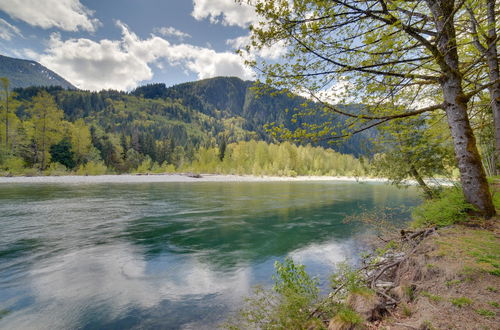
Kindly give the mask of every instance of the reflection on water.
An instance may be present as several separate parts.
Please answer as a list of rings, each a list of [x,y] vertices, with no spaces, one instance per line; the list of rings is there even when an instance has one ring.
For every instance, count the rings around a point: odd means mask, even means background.
[[[356,250],[356,235],[364,231],[361,225],[341,223],[344,215],[378,206],[414,205],[418,199],[414,188],[400,190],[381,184],[279,182],[275,183],[154,183],[144,184],[38,185],[2,184],[0,191],[0,329],[132,328],[200,329],[213,328],[241,303],[243,297],[251,292],[251,287],[257,283],[270,284],[274,261],[288,255],[305,264],[311,273],[320,277],[324,283],[335,263],[353,256]]]

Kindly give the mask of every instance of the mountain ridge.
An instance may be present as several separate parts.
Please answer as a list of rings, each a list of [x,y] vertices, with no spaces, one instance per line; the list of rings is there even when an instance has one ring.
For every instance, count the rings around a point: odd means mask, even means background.
[[[76,90],[77,88],[60,75],[42,65],[36,61],[14,58],[2,55],[0,55],[0,77],[6,77],[10,80],[11,89],[18,88],[24,88],[32,86],[42,86],[46,87],[53,86],[59,86],[66,89]]]
[[[172,140],[185,147],[190,145],[194,146],[219,144],[223,138],[228,143],[253,139],[271,142],[275,140],[265,128],[264,124],[273,123],[293,130],[301,126],[304,120],[311,120],[318,123],[325,119],[320,115],[305,119],[292,117],[296,110],[301,108],[306,99],[300,96],[280,93],[258,93],[253,87],[255,82],[242,80],[236,77],[216,77],[167,87],[163,82],[141,86],[130,92],[107,90],[96,92],[77,90],[65,90],[60,87],[34,87],[15,89],[19,99],[29,100],[41,90],[45,90],[52,94],[68,120],[75,121],[82,118],[90,125],[101,128],[104,134],[124,135],[138,139],[141,135],[157,141]],[[347,154],[358,156],[369,153],[370,139],[373,134],[369,132],[364,132],[332,146],[326,142],[316,144]],[[338,118],[333,122],[342,123],[342,118]],[[310,103],[316,107],[320,105]]]
[[[48,91],[54,98],[58,106],[64,110],[65,116],[70,121],[84,119],[88,124],[100,129],[102,135],[124,135],[137,139],[141,137],[161,141],[167,139],[185,147],[220,144],[222,138],[227,143],[253,139],[269,142],[275,141],[263,125],[271,123],[281,125],[293,131],[298,128],[308,119],[317,124],[326,119],[318,115],[306,119],[292,116],[306,102],[312,108],[321,106],[300,96],[276,91],[258,92],[254,87],[256,82],[233,77],[217,77],[179,84],[167,87],[165,83],[153,83],[140,86],[130,92],[110,90],[93,91],[79,90],[63,78],[37,62],[12,58],[0,55],[0,76],[7,76],[19,99],[29,100],[42,90]],[[366,132],[331,146],[326,141],[317,145],[333,149],[339,152],[359,156],[368,153],[372,133]],[[343,118],[334,118],[333,123],[343,123]]]

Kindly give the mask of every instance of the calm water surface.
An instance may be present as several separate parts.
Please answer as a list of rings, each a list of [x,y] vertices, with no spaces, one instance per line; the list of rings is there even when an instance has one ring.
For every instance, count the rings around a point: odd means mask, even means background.
[[[274,261],[289,256],[304,264],[311,274],[318,275],[326,288],[328,274],[334,269],[334,263],[354,257],[359,245],[356,237],[365,231],[362,225],[341,223],[345,215],[375,207],[413,206],[420,200],[414,187],[400,190],[384,184],[364,184],[333,182],[317,182],[227,183],[175,183],[62,185],[50,184],[0,184],[0,329],[7,329],[209,329],[214,328],[241,304],[242,298],[250,293],[255,284],[271,285]]]

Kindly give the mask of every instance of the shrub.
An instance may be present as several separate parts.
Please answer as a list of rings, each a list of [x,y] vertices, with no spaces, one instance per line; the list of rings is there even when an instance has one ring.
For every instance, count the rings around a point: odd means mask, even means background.
[[[374,293],[366,286],[364,279],[360,273],[354,269],[346,262],[342,262],[337,264],[337,268],[335,273],[330,277],[330,281],[331,285],[334,290],[341,289],[344,289],[339,291],[339,296],[346,297],[349,293],[366,294],[370,294]]]
[[[317,301],[319,293],[318,280],[309,276],[305,270],[303,265],[296,265],[291,258],[287,258],[281,263],[277,261],[275,263],[276,275],[272,278],[276,281],[273,290],[278,294],[280,303],[276,314],[279,321],[285,328],[290,328],[295,324],[306,322],[309,314],[309,308],[313,303]]]
[[[167,164],[166,162],[162,164],[163,171],[166,173],[175,173],[176,171],[176,169],[174,165],[172,164]]]
[[[438,302],[443,300],[443,297],[436,295],[429,293],[431,292],[426,291],[422,291],[420,294],[424,297],[425,297],[435,302]]]
[[[37,176],[41,175],[41,173],[39,169],[35,168],[31,168],[27,167],[29,168],[24,168],[20,174],[29,177]]]
[[[81,166],[80,166],[76,172],[77,175],[102,175],[107,173],[107,168],[103,162],[99,161],[91,161]]]
[[[14,175],[17,174],[22,174],[24,170],[24,166],[25,166],[23,159],[18,157],[6,157],[2,165],[0,165],[0,169],[1,169],[6,172],[6,174]]]
[[[341,321],[342,324],[346,326],[350,329],[354,326],[358,325],[363,323],[363,320],[361,316],[356,312],[350,308],[345,307],[340,309],[335,318],[337,320]]]
[[[62,164],[57,162],[54,162],[50,164],[50,165],[45,171],[44,173],[47,175],[55,176],[66,175],[68,174],[67,169],[67,167]]]
[[[254,291],[254,295],[246,300],[245,306],[240,312],[239,317],[225,326],[231,329],[246,329],[250,328],[269,329],[303,329],[314,323],[319,323],[320,321],[310,317],[310,311],[312,306],[318,301],[319,293],[318,283],[317,279],[310,277],[305,270],[305,266],[295,264],[291,258],[286,258],[283,263],[277,262],[275,264],[276,273],[273,277],[276,282],[272,290],[265,290],[258,286]]]
[[[493,191],[493,201],[494,205],[497,210],[500,210],[500,192],[492,189]]]
[[[410,307],[406,304],[402,304],[402,310],[403,314],[407,317],[410,317],[413,313],[413,312]]]
[[[462,193],[459,189],[453,188],[443,190],[438,197],[427,201],[415,208],[412,214],[414,220],[412,224],[413,227],[421,227],[436,226],[441,227],[464,221],[468,213],[474,210],[474,207],[470,204],[466,202]]]
[[[150,173],[153,166],[153,162],[149,156],[147,156],[137,168],[137,169],[134,170],[133,173],[142,174]]]

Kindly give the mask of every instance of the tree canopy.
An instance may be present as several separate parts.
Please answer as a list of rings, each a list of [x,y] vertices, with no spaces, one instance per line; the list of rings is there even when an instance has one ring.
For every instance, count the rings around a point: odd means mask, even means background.
[[[498,8],[494,0],[431,1],[371,0],[367,1],[351,0],[283,0],[277,1],[263,0],[247,1],[253,5],[262,20],[251,27],[251,42],[242,53],[252,65],[258,67],[266,84],[309,95],[310,99],[323,103],[323,111],[347,117],[348,135],[397,119],[426,114],[432,111],[444,111],[448,122],[465,198],[486,217],[494,215],[495,211],[470,120],[470,101],[484,90],[498,82],[488,78],[488,72],[494,70],[494,65],[487,67],[482,56],[474,58],[469,51],[470,33],[462,24],[468,24],[481,4],[493,9],[491,17],[486,25],[488,31],[498,31],[495,12]],[[366,105],[360,111],[350,112],[332,104],[329,91],[335,90],[340,86],[347,90],[349,98]],[[327,122],[322,126],[304,124],[294,132],[301,134],[318,134],[323,138],[338,138],[338,130]],[[283,60],[267,63],[254,54],[270,45],[282,45],[286,50]],[[491,40],[491,32],[487,40],[487,49],[496,48],[497,40]]]

